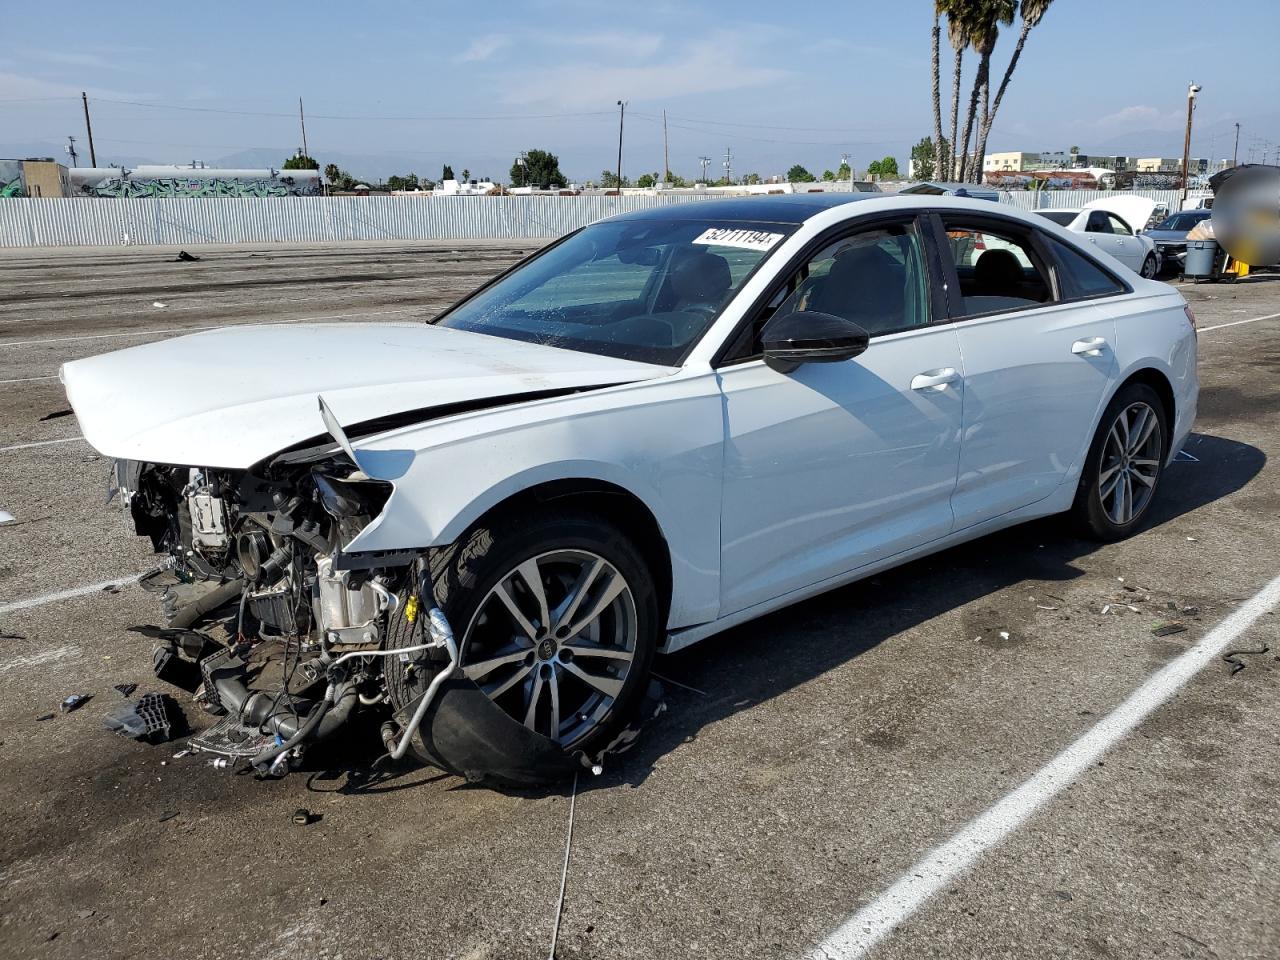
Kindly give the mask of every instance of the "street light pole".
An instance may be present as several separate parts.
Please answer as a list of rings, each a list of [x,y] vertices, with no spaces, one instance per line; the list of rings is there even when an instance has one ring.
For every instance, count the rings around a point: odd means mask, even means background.
[[[96,168],[96,156],[86,92],[82,92],[82,100],[88,141],[90,152],[91,166]]]
[[[623,132],[626,102],[618,99],[617,104],[620,108],[619,136],[617,160],[617,187],[619,195],[621,195],[622,185],[622,162]]]
[[[1194,83],[1189,83],[1187,98],[1187,112],[1182,171],[1182,192],[1181,197],[1182,205],[1185,205],[1188,192],[1188,184],[1192,119],[1196,96],[1202,87]]]

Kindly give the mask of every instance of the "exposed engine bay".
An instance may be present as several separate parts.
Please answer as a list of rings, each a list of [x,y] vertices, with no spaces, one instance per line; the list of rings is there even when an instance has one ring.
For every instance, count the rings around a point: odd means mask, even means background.
[[[430,550],[344,555],[343,548],[383,509],[392,485],[368,477],[330,441],[284,452],[246,471],[116,461],[115,485],[138,534],[149,537],[155,550],[167,556],[165,568],[143,580],[143,587],[162,595],[169,620],[153,659],[158,676],[186,687],[217,722],[190,738],[190,748],[249,764],[261,774],[283,775],[300,763],[306,747],[337,732],[357,713],[374,711],[385,717],[381,730],[385,756],[398,761],[407,754],[478,781],[516,784],[546,781],[598,762],[582,755],[570,756],[554,742],[512,721],[463,675],[452,627],[434,600]]]

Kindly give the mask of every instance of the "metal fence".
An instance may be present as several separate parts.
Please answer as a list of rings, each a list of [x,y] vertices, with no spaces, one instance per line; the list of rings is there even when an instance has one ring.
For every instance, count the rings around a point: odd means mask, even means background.
[[[371,197],[59,199],[55,198],[0,199],[0,247],[98,246],[223,243],[266,244],[317,243],[376,240],[542,239],[555,237],[608,216],[707,197],[694,194],[652,196]],[[1090,200],[1113,195],[1146,195],[1178,210],[1180,191],[1052,191],[1002,193],[1002,200],[1026,210],[1056,206],[1080,207]]]

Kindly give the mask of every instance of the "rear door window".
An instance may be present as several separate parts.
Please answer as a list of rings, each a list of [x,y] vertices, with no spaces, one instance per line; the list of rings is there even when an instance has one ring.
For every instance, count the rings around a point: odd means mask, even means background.
[[[1060,282],[1066,299],[1083,299],[1122,294],[1128,290],[1119,280],[1090,259],[1073,248],[1053,238],[1044,237],[1060,266]]]
[[[1053,301],[1052,283],[1048,270],[1030,241],[1029,235],[1015,229],[1006,230],[983,224],[967,224],[955,218],[944,218],[946,234],[962,297],[962,316],[972,316],[1038,306]]]

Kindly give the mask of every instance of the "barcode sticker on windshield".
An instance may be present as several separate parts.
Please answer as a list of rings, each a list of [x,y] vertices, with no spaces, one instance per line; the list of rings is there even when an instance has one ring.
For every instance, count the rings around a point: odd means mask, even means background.
[[[768,250],[784,237],[783,234],[741,229],[719,228],[710,228],[691,242],[695,244],[728,246],[756,250]]]

